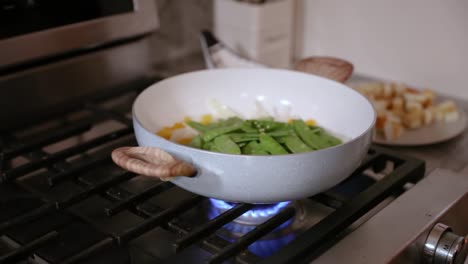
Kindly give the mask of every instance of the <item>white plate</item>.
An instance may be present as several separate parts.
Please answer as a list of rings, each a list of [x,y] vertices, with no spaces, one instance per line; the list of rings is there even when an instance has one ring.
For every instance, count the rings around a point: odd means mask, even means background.
[[[374,136],[373,142],[379,144],[385,145],[402,146],[417,146],[438,143],[448,140],[457,136],[462,133],[465,129],[467,125],[467,117],[465,113],[461,111],[459,120],[454,122],[448,123],[441,121],[428,126],[412,130],[405,130],[400,138],[392,140],[385,139],[382,135],[378,134]]]

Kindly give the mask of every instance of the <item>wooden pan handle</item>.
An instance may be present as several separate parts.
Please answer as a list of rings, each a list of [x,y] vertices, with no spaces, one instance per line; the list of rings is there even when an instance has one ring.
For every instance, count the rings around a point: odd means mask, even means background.
[[[183,161],[176,159],[172,155],[161,149],[153,147],[121,147],[116,149],[112,153],[112,159],[116,164],[126,170],[145,176],[156,177],[163,181],[167,181],[179,176],[193,177],[196,173],[196,169],[191,165]]]
[[[330,79],[343,83],[347,81],[352,74],[354,69],[354,65],[349,62],[341,59],[330,57],[315,57],[315,56],[299,60],[295,65],[294,69],[298,71],[309,73],[324,77]]]

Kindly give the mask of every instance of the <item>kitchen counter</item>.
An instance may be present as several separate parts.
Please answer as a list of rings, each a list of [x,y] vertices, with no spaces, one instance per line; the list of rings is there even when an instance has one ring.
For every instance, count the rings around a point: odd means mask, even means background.
[[[428,174],[437,168],[448,169],[457,172],[464,171],[468,171],[468,128],[462,134],[448,141],[431,145],[414,147],[386,147],[404,155],[409,155],[426,161],[426,174]],[[178,60],[176,60],[155,66],[155,72],[160,75],[169,76],[185,72],[204,69],[204,61],[201,53],[196,53]],[[446,96],[438,95],[441,97],[454,100],[462,110],[468,113],[468,101],[457,99]],[[353,75],[349,82],[362,81],[374,81],[378,79],[359,75]]]

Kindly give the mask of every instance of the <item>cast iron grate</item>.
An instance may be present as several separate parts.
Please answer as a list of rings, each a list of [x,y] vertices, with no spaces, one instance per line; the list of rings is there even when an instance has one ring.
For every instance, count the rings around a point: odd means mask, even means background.
[[[53,243],[66,236],[66,227],[72,223],[94,233],[93,238],[79,248],[58,259],[49,258],[50,263],[92,263],[106,253],[119,251],[118,248],[126,246],[130,242],[157,227],[162,227],[179,235],[179,239],[174,243],[175,254],[171,261],[187,248],[196,245],[212,253],[209,263],[221,263],[232,258],[241,263],[296,263],[309,259],[318,254],[318,250],[331,241],[341,232],[386,198],[402,189],[405,184],[418,181],[424,174],[424,162],[416,159],[395,154],[388,150],[373,145],[367,158],[349,179],[361,174],[365,170],[371,168],[375,171],[383,170],[386,162],[391,160],[395,167],[392,172],[363,191],[353,195],[344,197],[333,190],[310,198],[335,209],[331,214],[303,232],[291,242],[267,258],[262,258],[247,250],[250,245],[287,221],[297,214],[295,206],[288,206],[277,214],[235,241],[229,241],[215,234],[216,231],[251,209],[256,205],[240,204],[201,225],[192,225],[186,221],[180,221],[178,216],[204,202],[207,198],[194,195],[172,206],[165,208],[148,208],[140,205],[150,199],[177,187],[167,182],[158,182],[141,192],[122,196],[116,186],[138,176],[124,171],[96,183],[88,181],[80,177],[85,172],[103,166],[112,166],[108,150],[87,154],[85,159],[69,159],[97,147],[114,142],[118,144],[135,144],[132,134],[131,120],[125,113],[102,107],[105,102],[123,96],[134,96],[148,84],[137,83],[114,89],[108,92],[80,99],[52,109],[31,122],[37,124],[83,111],[89,113],[83,117],[60,123],[59,129],[51,129],[33,135],[24,140],[19,140],[12,131],[2,131],[0,145],[0,186],[3,197],[0,206],[4,207],[8,202],[8,193],[21,194],[25,203],[21,206],[16,206],[17,211],[7,212],[3,211],[0,217],[0,236],[29,227],[54,216],[60,218],[49,222],[48,227],[39,232],[33,232],[16,239],[19,245],[15,248],[0,256],[0,263],[10,263],[23,260],[34,255],[44,255]],[[95,195],[99,195],[113,201],[112,205],[102,209],[110,217],[127,210],[145,218],[142,222],[117,233],[105,233],[90,227],[82,227],[87,225],[86,219],[81,219],[67,209]],[[51,187],[71,182],[84,187],[80,192],[61,200],[55,200],[30,193],[21,187],[20,180],[25,177],[40,177],[36,175],[44,176]],[[46,146],[86,132],[96,124],[108,120],[119,121],[124,127],[50,154],[44,150]],[[18,165],[12,165],[12,161],[20,157],[26,161]],[[17,127],[17,131],[28,130],[28,125],[24,123]],[[130,111],[130,105],[125,111]]]

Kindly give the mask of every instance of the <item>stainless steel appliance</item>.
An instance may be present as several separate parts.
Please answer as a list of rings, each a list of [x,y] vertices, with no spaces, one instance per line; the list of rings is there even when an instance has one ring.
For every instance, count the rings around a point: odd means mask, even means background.
[[[354,232],[345,238],[333,248],[317,259],[317,263],[336,263],[344,253],[348,263],[464,263],[468,249],[468,221],[468,178],[466,174],[458,174],[448,170],[437,169],[361,226]]]
[[[2,26],[0,30],[0,69],[65,54],[78,50],[83,50],[146,34],[154,30],[158,25],[155,3],[154,1],[138,0],[112,1],[106,0],[88,1],[90,0],[79,1],[73,0],[65,2],[56,0],[18,0],[14,1],[1,1],[0,6],[0,22]]]
[[[0,104],[2,108],[0,115],[1,128],[13,127],[40,115],[44,110],[73,98],[81,97],[96,91],[147,78],[152,74],[152,60],[146,36],[157,29],[159,25],[155,2],[151,0],[126,0],[117,2],[106,0],[88,1],[74,0],[70,1],[50,0],[10,0],[0,2]]]
[[[34,56],[7,62],[1,50],[0,103],[2,107],[0,137],[0,263],[305,263],[461,263],[466,253],[468,173],[459,174],[445,170],[437,170],[425,176],[425,161],[377,146],[372,147],[365,162],[350,178],[326,193],[298,201],[288,201],[271,205],[234,204],[198,196],[167,183],[124,172],[112,164],[109,153],[116,147],[135,143],[130,120],[131,103],[136,95],[149,84],[160,79],[152,70],[146,36],[158,27],[153,1],[133,1],[132,11],[74,23],[69,25],[32,32],[19,31],[15,36],[1,37],[0,42],[26,40],[29,36],[48,32],[73,30],[99,21],[112,27],[116,18],[150,21],[152,26],[142,32],[138,26],[127,35],[95,42],[100,45],[87,45],[61,53],[59,48],[45,56]],[[44,3],[40,1],[3,1],[10,3]],[[101,39],[107,34],[95,34],[96,40]],[[139,12],[144,5],[152,7]],[[16,48],[8,45],[10,54]]]

